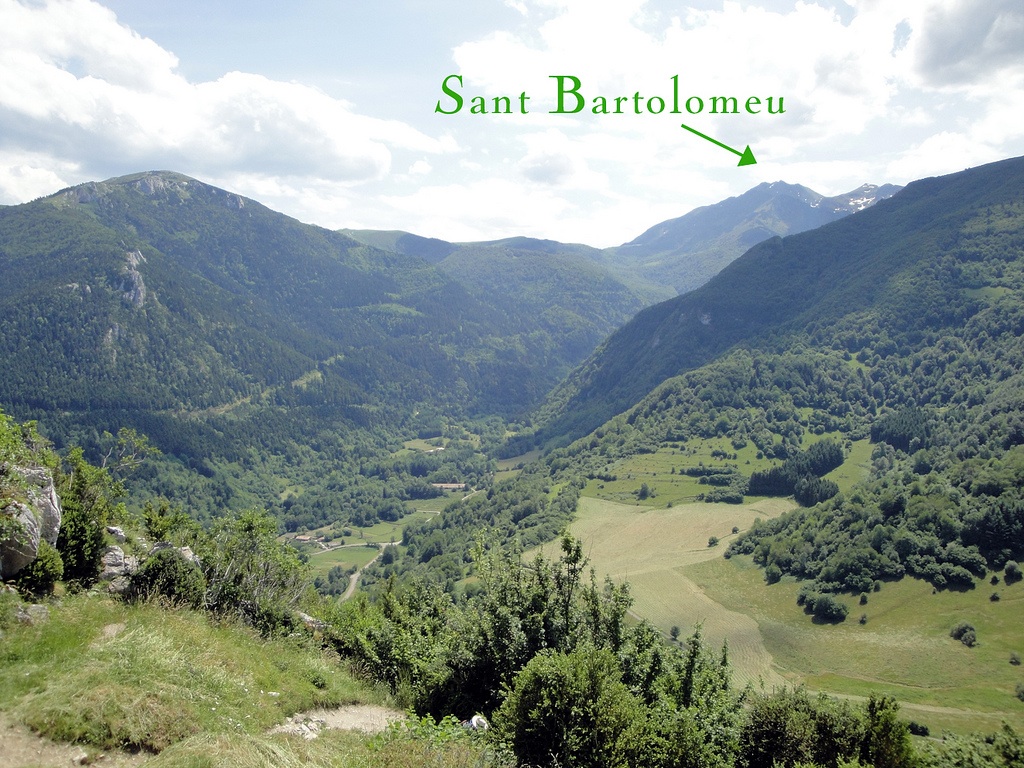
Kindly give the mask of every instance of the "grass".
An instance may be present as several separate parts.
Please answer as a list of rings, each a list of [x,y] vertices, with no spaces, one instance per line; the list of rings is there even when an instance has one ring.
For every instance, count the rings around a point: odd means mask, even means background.
[[[886,585],[862,606],[856,597],[843,597],[850,608],[849,619],[838,625],[815,624],[795,605],[799,585],[788,578],[773,586],[765,586],[762,572],[745,557],[700,562],[683,568],[684,574],[700,587],[706,597],[728,610],[741,612],[755,621],[774,664],[786,678],[835,695],[866,696],[874,692],[889,693],[902,702],[909,716],[937,731],[947,729],[962,732],[995,730],[1004,719],[1019,730],[1024,726],[1024,704],[1014,696],[1017,683],[1024,682],[1024,672],[1009,663],[1010,654],[1024,649],[1024,584],[998,585],[1002,599],[995,603],[988,599],[995,588],[986,583],[968,592],[934,591],[928,583],[909,578]],[[949,637],[949,629],[965,619],[977,628],[979,644],[970,649]],[[858,620],[862,612],[868,616],[863,626]]]
[[[799,683],[834,695],[862,697],[875,693],[892,693],[904,707],[906,716],[929,726],[933,731],[992,732],[1005,720],[1018,729],[1024,728],[1024,704],[1015,697],[1016,684],[1024,682],[1024,668],[1009,664],[1010,653],[1024,654],[1024,584],[991,586],[986,580],[970,592],[933,592],[930,585],[913,579],[887,584],[861,607],[856,596],[843,597],[851,610],[847,621],[836,626],[816,624],[795,604],[799,585],[790,578],[768,588],[761,572],[748,558],[722,559],[734,525],[742,532],[756,516],[771,517],[792,506],[792,500],[747,498],[743,505],[693,503],[693,497],[709,488],[678,472],[680,467],[734,465],[745,475],[770,465],[749,445],[737,450],[722,438],[662,446],[657,452],[610,463],[604,471],[617,479],[589,481],[570,531],[582,540],[596,574],[630,582],[636,616],[649,620],[666,635],[676,625],[684,638],[699,623],[708,642],[717,646],[727,639],[736,683],[768,688]],[[871,447],[867,440],[858,440],[843,465],[827,475],[846,493],[869,472]],[[950,628],[964,619],[976,626],[980,644],[971,650],[948,637]],[[642,502],[635,494],[644,482],[654,493]],[[736,459],[715,458],[712,451],[738,454]],[[805,446],[830,435],[806,435]],[[993,591],[1000,591],[1000,601],[988,600]],[[712,535],[720,540],[716,547],[707,546]],[[864,626],[858,620],[862,613],[868,614]]]
[[[104,597],[85,594],[65,598],[47,622],[31,627],[14,626],[7,630],[0,656],[0,707],[38,732],[55,740],[88,744],[104,749],[127,748],[157,752],[198,734],[260,734],[289,715],[309,708],[350,703],[380,702],[381,698],[316,648],[294,639],[265,640],[234,624],[216,624],[202,614],[150,605],[128,606]]]
[[[153,768],[231,768],[242,766],[249,768],[422,768],[442,766],[446,768],[479,768],[511,766],[512,762],[499,759],[483,744],[469,737],[453,739],[437,743],[428,739],[406,738],[368,738],[359,734],[327,730],[311,742],[295,736],[256,736],[245,734],[202,734],[177,744],[145,764]]]
[[[361,568],[377,556],[379,550],[376,546],[353,545],[312,552],[309,557],[309,563],[315,575],[325,576],[334,566],[339,566],[346,570],[352,567]]]
[[[759,633],[757,624],[740,610],[728,609],[710,599],[686,574],[683,567],[719,557],[733,537],[732,527],[744,530],[757,518],[773,517],[792,507],[792,502],[778,499],[763,500],[743,505],[692,503],[660,509],[583,497],[576,520],[570,526],[571,533],[583,541],[584,551],[600,578],[607,574],[619,581],[629,581],[634,602],[633,613],[648,620],[668,638],[672,627],[680,626],[683,636],[690,634],[697,623],[702,624],[705,638],[716,647],[728,638],[737,681],[742,685],[748,682],[782,685],[785,681],[772,666],[772,660]],[[546,557],[557,556],[557,542],[545,545]],[[715,548],[707,546],[711,535],[720,538]]]
[[[824,476],[838,484],[841,493],[849,493],[854,485],[867,479],[870,472],[872,446],[868,438],[852,442],[852,449],[842,465]]]

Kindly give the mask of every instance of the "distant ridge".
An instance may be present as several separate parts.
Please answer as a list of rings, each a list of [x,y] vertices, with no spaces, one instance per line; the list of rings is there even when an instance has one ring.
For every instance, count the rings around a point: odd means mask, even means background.
[[[539,419],[544,437],[562,441],[584,435],[615,414],[626,410],[665,380],[709,362],[736,345],[764,345],[768,340],[813,323],[824,326],[869,307],[894,319],[892,333],[902,333],[934,316],[943,317],[954,297],[928,297],[900,275],[923,260],[940,259],[957,241],[961,227],[982,208],[1019,202],[1024,193],[1024,158],[1014,158],[946,176],[915,181],[891,198],[814,230],[761,242],[726,267],[703,287],[646,309],[617,331],[551,395]],[[755,188],[763,194],[771,185]],[[821,199],[818,208],[832,205]]]

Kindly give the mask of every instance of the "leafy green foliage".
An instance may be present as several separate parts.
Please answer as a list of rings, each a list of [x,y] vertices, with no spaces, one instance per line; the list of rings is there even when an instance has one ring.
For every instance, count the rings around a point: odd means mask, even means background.
[[[235,516],[217,521],[208,538],[201,539],[196,546],[206,579],[206,589],[203,599],[207,609],[222,615],[232,616],[267,633],[291,624],[294,611],[309,589],[311,578],[295,550],[277,542],[277,523],[262,510],[250,510]]]
[[[39,542],[36,558],[17,573],[14,583],[21,590],[30,594],[41,596],[51,594],[56,583],[62,579],[64,574],[63,562],[58,551],[44,539]]]
[[[139,569],[131,575],[128,588],[124,595],[125,599],[132,601],[162,599],[174,604],[197,608],[202,606],[207,585],[202,570],[195,564],[185,559],[175,548],[165,548],[148,557]]]
[[[83,457],[81,449],[73,449],[65,461],[66,467],[59,477],[57,485],[62,504],[62,520],[56,546],[63,562],[65,579],[76,581],[84,585],[92,583],[99,574],[105,542],[105,528],[108,517],[114,509],[113,499],[123,493],[123,485],[114,482],[106,470],[90,465]]]
[[[618,678],[617,660],[610,651],[583,648],[568,654],[541,653],[533,657],[516,677],[515,683],[495,717],[495,725],[522,763],[539,766],[570,765],[588,768],[637,763],[630,753],[630,732],[641,715],[641,703]]]

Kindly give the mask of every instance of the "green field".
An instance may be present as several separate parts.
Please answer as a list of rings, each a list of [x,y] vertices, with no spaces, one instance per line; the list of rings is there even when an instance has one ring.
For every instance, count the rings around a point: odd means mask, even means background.
[[[629,581],[635,602],[632,612],[651,622],[668,637],[672,626],[679,626],[685,636],[700,622],[708,642],[716,646],[728,639],[737,682],[770,686],[783,684],[787,681],[775,668],[756,623],[741,611],[728,609],[707,597],[702,589],[685,572],[685,567],[719,557],[734,536],[731,532],[734,526],[743,532],[755,519],[773,517],[792,507],[792,502],[778,499],[762,500],[744,505],[693,503],[658,509],[582,497],[577,518],[570,527],[571,533],[583,541],[584,551],[600,577],[607,574],[620,581]],[[548,544],[546,548],[548,556],[557,554],[557,544]],[[720,538],[715,548],[707,546],[711,535]]]
[[[333,567],[340,566],[344,570],[354,567],[361,568],[368,564],[378,554],[379,550],[377,546],[356,545],[348,545],[340,547],[310,553],[309,562],[315,575],[325,576]]]
[[[844,598],[850,608],[849,618],[840,625],[817,625],[795,604],[799,585],[790,578],[770,587],[764,584],[762,571],[746,557],[722,558],[734,526],[743,531],[756,517],[769,518],[793,506],[791,501],[773,499],[738,505],[692,503],[658,509],[584,497],[570,531],[584,542],[584,550],[598,574],[629,581],[635,601],[633,611],[668,635],[671,626],[679,626],[684,637],[699,623],[706,639],[715,647],[728,640],[736,683],[765,689],[796,684],[838,695],[863,697],[873,692],[890,693],[903,703],[907,717],[929,726],[933,731],[992,731],[1004,720],[1024,729],[1024,704],[1014,696],[1017,683],[1024,683],[1024,667],[1010,665],[1010,652],[1024,653],[1024,583],[992,586],[986,581],[970,592],[932,592],[931,585],[912,579],[885,585],[862,606],[853,595]],[[980,643],[971,649],[949,637],[949,629],[962,620],[975,625]],[[710,535],[721,539],[716,547],[707,546]],[[989,600],[994,590],[1001,592],[999,602]],[[555,545],[547,545],[547,555],[557,555]],[[865,624],[858,623],[862,613],[868,616]]]
[[[909,578],[884,585],[880,592],[870,594],[864,606],[853,596],[844,597],[851,610],[848,620],[838,625],[815,624],[795,603],[799,585],[788,578],[773,586],[765,586],[762,573],[746,556],[727,560],[720,558],[682,568],[708,599],[728,610],[741,612],[756,622],[775,667],[790,681],[805,683],[809,688],[842,695],[865,696],[873,692],[889,693],[904,703],[908,716],[936,730],[993,731],[1004,719],[1018,729],[1024,727],[1024,703],[1015,697],[1016,685],[1024,682],[1023,668],[1009,664],[1010,654],[1024,650],[1024,583],[991,585],[986,581],[969,592],[936,591],[926,582]],[[951,628],[961,621],[968,621],[977,629],[978,645],[970,649],[948,636]],[[1002,598],[997,603],[988,598],[997,590]],[[867,614],[866,624],[859,624],[861,614]]]
[[[826,475],[826,478],[837,483],[841,492],[848,493],[855,484],[866,479],[870,471],[872,446],[867,438],[852,442],[852,450],[842,465]]]

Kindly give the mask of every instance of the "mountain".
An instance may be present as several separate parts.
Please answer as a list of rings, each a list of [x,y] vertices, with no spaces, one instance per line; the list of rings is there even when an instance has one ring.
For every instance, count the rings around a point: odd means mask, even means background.
[[[901,187],[888,184],[880,186],[866,184],[844,195],[825,197],[803,186],[780,182],[761,184],[736,197],[732,197],[715,204],[697,208],[681,217],[656,224],[634,240],[607,251],[608,264],[655,284],[670,285],[680,294],[701,286],[750,247],[773,236],[783,236],[813,229],[865,208],[896,193]]]
[[[558,345],[552,354],[558,361],[571,363],[552,370],[552,385],[589,354],[605,338],[642,308],[671,295],[663,289],[640,283],[621,276],[601,263],[601,252],[589,246],[523,237],[513,237],[490,241],[454,243],[398,231],[340,230],[366,244],[425,259],[466,289],[468,293],[511,318],[526,318],[527,322],[539,325]]]
[[[362,243],[381,249],[421,258],[432,263],[438,263],[458,247],[453,244],[436,238],[429,238],[398,230],[365,230],[343,229],[340,232]]]
[[[412,465],[390,457],[411,436],[439,436],[450,422],[473,418],[500,437],[503,429],[480,417],[511,417],[534,404],[614,327],[641,306],[641,301],[620,285],[582,271],[556,294],[524,290],[520,299],[501,283],[471,290],[422,258],[370,247],[340,233],[301,223],[249,199],[172,172],[149,172],[74,187],[24,205],[0,207],[0,408],[19,420],[38,419],[41,431],[60,447],[75,442],[99,462],[121,429],[137,430],[164,453],[133,477],[141,496],[185,501],[196,515],[259,504],[296,526],[350,519],[372,523],[378,514],[400,515],[401,501],[433,491],[428,482],[475,478],[486,471],[486,462],[472,457],[472,445]],[[472,260],[464,252],[462,273],[473,273]]]
[[[615,414],[624,411],[665,380],[708,363],[735,346],[767,345],[772,339],[810,327],[827,328],[868,311],[886,317],[885,331],[892,337],[932,333],[985,307],[967,276],[974,272],[971,263],[958,264],[966,258],[956,245],[995,207],[1011,205],[1024,191],[1024,160],[1012,159],[957,174],[914,182],[891,198],[818,229],[757,244],[701,288],[642,311],[613,335],[553,393],[540,417],[545,437],[567,439],[585,434]],[[951,263],[962,280],[938,281],[932,263]],[[997,294],[1002,290],[997,282],[990,287]]]
[[[525,237],[457,244],[400,231],[356,230],[345,229],[340,231],[365,244],[430,261],[471,289],[500,284],[519,291],[526,285],[537,287],[539,281],[551,281],[545,292],[551,297],[561,290],[575,290],[564,281],[570,276],[531,269],[523,275],[511,263],[482,258],[485,254],[516,253],[523,262],[536,262],[542,253],[556,269],[581,270],[586,273],[568,278],[576,283],[585,278],[619,282],[647,305],[699,287],[750,247],[773,236],[793,234],[815,228],[865,208],[896,193],[901,187],[889,184],[881,186],[866,184],[844,195],[826,197],[800,185],[776,182],[761,184],[736,197],[696,209],[680,217],[656,224],[633,240],[618,247],[598,249],[583,245]],[[464,271],[468,263],[475,264],[468,272]]]

